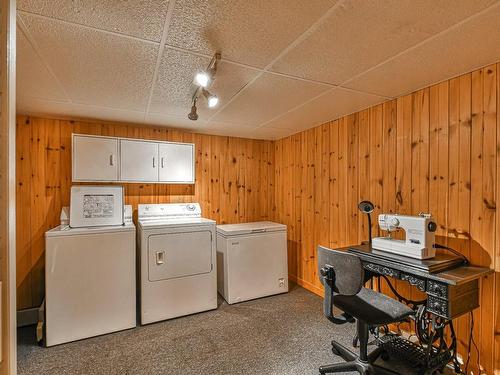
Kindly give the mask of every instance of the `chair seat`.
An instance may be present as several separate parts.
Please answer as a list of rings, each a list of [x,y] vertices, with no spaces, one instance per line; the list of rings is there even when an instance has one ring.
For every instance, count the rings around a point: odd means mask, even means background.
[[[333,299],[334,305],[350,315],[371,325],[382,325],[400,321],[413,314],[413,310],[404,304],[381,293],[363,287],[358,294],[352,296],[342,295],[335,295]]]

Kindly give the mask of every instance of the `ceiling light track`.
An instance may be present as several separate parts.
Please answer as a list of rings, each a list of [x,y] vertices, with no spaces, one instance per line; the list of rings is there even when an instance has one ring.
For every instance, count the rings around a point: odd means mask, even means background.
[[[217,69],[217,65],[221,58],[221,53],[216,52],[212,58],[206,69],[198,71],[195,75],[193,83],[196,85],[196,89],[192,97],[192,104],[190,113],[187,115],[190,120],[196,121],[199,117],[197,113],[197,103],[201,93],[207,101],[208,108],[212,108],[216,107],[219,101],[217,96],[213,94],[208,91],[208,87],[214,82]]]

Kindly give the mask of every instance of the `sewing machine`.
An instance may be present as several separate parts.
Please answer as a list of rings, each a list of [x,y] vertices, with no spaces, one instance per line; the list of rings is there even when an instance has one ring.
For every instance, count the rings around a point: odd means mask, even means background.
[[[418,259],[426,259],[433,258],[435,254],[434,242],[437,225],[430,214],[420,214],[417,216],[409,216],[393,214],[380,214],[378,218],[379,228],[390,233],[385,237],[377,237],[372,239],[372,247],[373,249]],[[392,238],[391,233],[399,229],[403,229],[405,233],[405,240],[399,240]]]

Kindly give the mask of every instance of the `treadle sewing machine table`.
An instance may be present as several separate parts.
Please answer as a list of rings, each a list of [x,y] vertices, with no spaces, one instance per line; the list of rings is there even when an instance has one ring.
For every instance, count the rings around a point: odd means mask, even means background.
[[[456,357],[456,338],[453,328],[452,319],[471,311],[479,306],[479,279],[494,272],[488,268],[463,265],[463,261],[460,257],[438,252],[434,258],[426,260],[420,260],[374,250],[367,245],[357,245],[341,249],[357,255],[361,260],[366,273],[367,280],[380,276],[393,278],[405,281],[425,293],[427,298],[421,301],[410,301],[396,294],[399,299],[410,303],[416,311],[416,323],[427,330],[426,338],[431,344],[438,340],[442,341],[437,349],[429,350],[423,347],[417,348],[415,344],[403,342],[400,338],[396,340],[394,336],[380,340],[379,344],[387,346],[388,352],[392,352],[390,346],[398,346],[403,355],[407,357],[409,351],[418,352],[414,365],[423,369],[422,373],[431,373],[435,370],[443,368],[450,360],[454,360],[455,370],[459,372],[459,367]],[[445,341],[444,329],[446,325],[450,327],[452,344],[442,346]]]

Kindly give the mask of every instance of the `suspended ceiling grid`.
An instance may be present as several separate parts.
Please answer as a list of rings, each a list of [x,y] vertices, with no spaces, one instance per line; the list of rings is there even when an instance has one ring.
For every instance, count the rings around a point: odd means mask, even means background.
[[[18,113],[82,117],[174,127],[205,133],[264,139],[277,139],[500,60],[500,0],[419,0],[303,0],[174,0],[166,1],[144,0],[18,0],[18,66],[17,71]],[[215,51],[223,52],[215,82],[209,89],[220,97],[219,107],[208,109],[203,101],[199,105],[199,121],[187,120],[194,88],[192,82],[195,71],[205,68]]]

